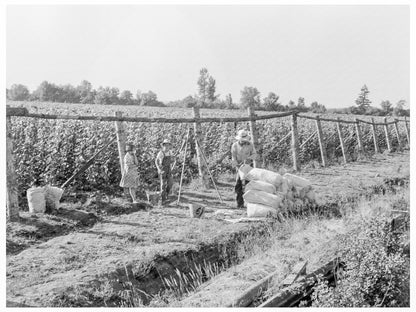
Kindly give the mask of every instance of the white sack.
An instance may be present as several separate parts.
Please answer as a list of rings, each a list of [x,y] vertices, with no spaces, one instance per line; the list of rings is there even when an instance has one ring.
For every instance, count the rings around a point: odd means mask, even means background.
[[[267,193],[263,191],[254,190],[250,190],[246,192],[245,192],[243,196],[244,200],[249,203],[254,203],[261,204],[277,209],[280,207],[283,201],[283,197],[278,195]]]
[[[246,184],[245,189],[246,192],[250,190],[257,190],[266,192],[271,194],[275,194],[276,192],[276,187],[272,184],[262,181],[257,181],[253,180]]]
[[[311,182],[308,180],[298,176],[289,173],[285,173],[283,177],[289,181],[295,186],[303,188],[303,187],[307,187],[311,185]]]
[[[250,217],[262,217],[277,216],[277,210],[271,207],[265,205],[252,203],[247,203],[247,216]]]
[[[244,164],[239,168],[238,173],[241,179],[244,180],[246,179],[246,175],[253,169],[252,167],[246,164]]]
[[[283,181],[283,179],[281,175],[275,172],[269,170],[258,168],[254,168],[246,175],[246,179],[252,181],[252,180],[257,181],[261,181],[269,183],[274,185],[277,187],[281,186],[280,185]]]

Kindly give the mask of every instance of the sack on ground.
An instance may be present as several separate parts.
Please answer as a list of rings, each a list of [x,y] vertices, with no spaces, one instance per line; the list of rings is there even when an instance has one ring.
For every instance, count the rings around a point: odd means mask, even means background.
[[[277,187],[279,187],[283,181],[283,178],[279,173],[264,169],[258,168],[254,168],[246,175],[246,179],[250,181],[254,180],[255,181],[261,181],[266,182],[272,184]]]
[[[297,187],[301,187],[301,188],[310,186],[311,184],[312,183],[308,180],[298,176],[288,173],[287,173],[282,176],[295,186]]]
[[[61,198],[63,193],[63,189],[57,187],[49,186],[45,186],[44,188],[45,194],[46,206],[46,210],[50,212],[52,210],[59,209],[60,201]]]
[[[250,190],[257,190],[266,192],[271,194],[275,194],[276,192],[276,187],[272,184],[262,181],[257,181],[253,180],[246,184],[245,189],[246,192]]]
[[[250,166],[246,164],[244,164],[238,169],[238,173],[241,179],[244,180],[245,180],[247,175],[253,168]]]
[[[277,214],[277,210],[271,207],[265,205],[252,203],[247,203],[247,216],[250,217],[269,217],[276,216]]]
[[[44,213],[46,208],[46,204],[45,197],[44,188],[42,187],[32,187],[27,190],[27,197],[29,209],[30,214],[31,213]]]
[[[277,209],[281,206],[283,199],[283,197],[279,195],[267,193],[267,192],[255,190],[250,190],[246,192],[245,192],[243,196],[244,200],[248,203],[254,203],[261,204]]]

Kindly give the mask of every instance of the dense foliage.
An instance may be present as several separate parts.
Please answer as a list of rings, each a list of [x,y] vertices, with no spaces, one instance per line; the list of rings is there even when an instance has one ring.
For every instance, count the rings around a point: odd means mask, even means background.
[[[63,183],[111,138],[115,136],[115,127],[113,122],[104,122],[38,119],[19,117],[12,117],[12,133],[14,140],[14,156],[21,201],[24,197],[26,189],[37,181],[59,185]],[[188,126],[192,128],[191,124],[125,123],[127,141],[135,145],[139,163],[139,171],[144,188],[155,190],[158,186],[156,170],[154,160],[162,140],[167,137],[172,141],[174,153],[178,152],[186,136]],[[272,168],[291,165],[290,136],[281,141],[290,132],[290,117],[257,121],[259,134],[260,156],[261,167]],[[231,162],[229,156],[223,157],[229,151],[237,130],[241,128],[249,129],[247,121],[239,123],[202,123],[203,140],[202,144],[214,174],[231,170]],[[72,187],[87,190],[100,190],[109,193],[119,192],[120,172],[117,145],[114,143],[95,160],[93,165],[80,177],[73,182]],[[91,106],[79,104],[68,105],[48,103],[35,103],[14,102],[9,104],[26,106],[31,112],[46,113],[97,115],[113,115],[122,108],[118,106]],[[305,140],[316,130],[315,121],[306,119],[299,119],[300,151],[300,159],[303,164],[313,161],[320,161],[319,145],[316,136],[304,144]],[[124,106],[123,116],[170,117],[192,117],[191,109],[134,107]],[[330,122],[322,122],[328,157],[333,161],[338,161],[342,156],[335,123]],[[346,149],[351,160],[357,159],[354,125],[342,125]],[[192,131],[186,159],[185,179],[188,180],[197,174],[197,164],[195,156],[195,146],[192,139]],[[374,150],[370,125],[362,125],[363,140],[366,150],[370,152]],[[201,110],[201,117],[216,116],[227,116],[223,111]],[[383,130],[380,126],[377,132],[380,147],[385,150],[385,139]],[[178,176],[183,160],[183,153],[177,160],[174,176]],[[245,111],[229,111],[228,116],[247,116]],[[402,140],[405,141],[405,131],[403,123],[399,123]],[[397,139],[392,135],[393,146],[397,146]],[[223,162],[217,163],[220,158],[224,158]]]
[[[400,232],[393,231],[387,218],[373,217],[370,221],[365,221],[350,235],[345,236],[339,244],[342,259],[346,259],[346,268],[339,276],[335,288],[330,287],[325,283],[321,283],[315,290],[313,296],[313,307],[409,307],[410,289],[410,259],[403,251]]]

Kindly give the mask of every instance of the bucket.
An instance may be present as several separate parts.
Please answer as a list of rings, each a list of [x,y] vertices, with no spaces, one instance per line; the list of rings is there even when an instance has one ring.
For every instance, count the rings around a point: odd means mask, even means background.
[[[200,218],[203,214],[205,210],[206,209],[202,206],[197,204],[189,204],[189,207],[190,217],[195,218]]]
[[[62,196],[63,192],[63,189],[57,187],[49,186],[45,186],[45,198],[46,202],[47,210],[54,210],[59,209],[60,200]]]
[[[44,189],[43,187],[32,187],[27,190],[27,197],[29,209],[30,214],[31,213],[44,213],[46,209],[46,205]]]

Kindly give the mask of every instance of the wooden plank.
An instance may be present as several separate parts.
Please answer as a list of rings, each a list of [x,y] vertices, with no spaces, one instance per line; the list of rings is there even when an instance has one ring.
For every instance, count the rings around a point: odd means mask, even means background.
[[[398,126],[398,121],[399,120],[395,119],[394,127],[396,136],[398,142],[398,146],[399,150],[402,150],[403,146],[401,140],[399,131]]]
[[[313,287],[317,282],[319,276],[323,280],[329,280],[334,277],[335,272],[339,267],[343,267],[344,265],[338,257],[317,270],[307,275],[298,282],[290,286],[283,289],[263,303],[258,307],[289,307],[294,306],[313,291]]]
[[[300,146],[300,148],[301,148],[309,141],[317,134],[317,131],[316,131],[313,133],[303,142],[302,143]]]
[[[339,138],[342,151],[344,163],[347,163],[347,159],[346,155],[345,146],[342,134],[341,124],[339,119],[338,117],[337,125],[337,129]]]
[[[18,197],[17,190],[17,179],[14,165],[13,146],[13,142],[11,122],[11,117],[6,117],[6,160],[7,164],[6,181],[7,186],[6,199],[6,210],[7,220],[12,222],[20,220],[19,211]]]
[[[323,133],[320,118],[319,114],[317,117],[316,115],[316,125],[318,136],[318,141],[320,149],[322,165],[324,167],[326,167],[326,162],[327,164],[326,158],[327,160],[326,148],[326,144],[323,138]]]
[[[257,156],[260,157],[261,157],[258,142],[258,133],[255,121],[255,115],[254,108],[252,107],[248,107],[247,110],[248,115],[250,119],[249,121],[249,125],[251,134],[251,140],[254,146],[255,151],[257,152]],[[253,167],[256,168],[257,168],[257,159],[253,160]]]
[[[390,153],[392,150],[390,139],[388,128],[387,119],[388,118],[384,117],[384,128],[386,140],[387,148]]]
[[[299,156],[299,141],[297,123],[297,115],[298,114],[294,113],[292,115],[291,124],[292,144],[292,150],[293,168],[295,171],[299,171],[300,169]]]
[[[121,121],[115,121],[115,125],[117,140],[119,156],[119,160],[121,173],[125,172],[124,171],[124,160],[126,145],[126,137],[124,129],[124,127]],[[117,111],[119,112],[115,112],[115,116],[119,118],[123,117],[122,116],[122,112]]]
[[[153,118],[145,117],[128,117],[106,116],[80,115],[69,115],[47,114],[30,113],[24,109],[15,110],[15,108],[6,109],[7,116],[16,116],[32,118],[62,120],[96,121],[107,122],[132,122],[155,123],[194,123],[198,121],[194,118],[174,118],[152,117]],[[199,123],[210,123],[215,122],[219,123],[228,122],[248,122],[253,118],[247,117],[226,117],[222,118],[218,117],[210,117],[208,118],[198,118]],[[286,117],[292,115],[293,111],[271,114],[259,116],[255,116],[254,120],[263,120]]]
[[[357,139],[358,149],[359,153],[363,153],[364,151],[364,147],[363,145],[361,127],[360,127],[358,119],[356,119],[356,123],[355,127],[356,129]]]
[[[306,261],[298,263],[293,267],[292,272],[292,273],[287,276],[281,283],[282,286],[287,286],[292,284],[301,276],[306,275],[306,268],[308,261]]]
[[[406,133],[407,141],[410,148],[410,132],[407,120],[407,118],[405,115],[405,123]]]
[[[198,166],[198,169],[200,181],[202,186],[206,188],[210,188],[210,181],[207,172],[207,167],[204,166],[204,162],[203,157],[204,148],[203,146],[198,144],[198,141],[201,142],[203,137],[202,134],[201,125],[199,121],[200,117],[200,114],[199,107],[193,107],[193,112],[195,121],[194,126],[194,137],[196,149],[196,153]]]
[[[375,149],[375,153],[379,153],[380,152],[378,143],[377,138],[376,126],[374,122],[374,118],[371,118],[372,122],[371,125],[372,129],[373,139]]]
[[[17,116],[25,116],[29,113],[27,109],[28,108],[22,107],[10,107],[8,104],[6,107],[6,117]]]

